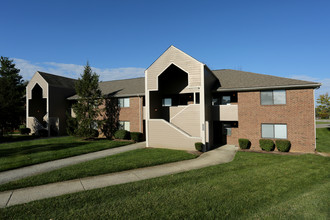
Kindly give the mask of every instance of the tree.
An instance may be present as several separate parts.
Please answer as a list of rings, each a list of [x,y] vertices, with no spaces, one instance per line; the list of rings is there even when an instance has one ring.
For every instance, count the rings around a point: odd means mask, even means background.
[[[327,92],[326,94],[320,95],[317,101],[318,106],[316,108],[316,116],[322,119],[328,119],[330,115],[330,97]]]
[[[92,138],[98,135],[97,130],[100,124],[100,120],[98,119],[100,115],[100,109],[99,107],[103,101],[101,95],[101,91],[99,88],[99,76],[94,72],[92,72],[91,68],[87,62],[83,73],[76,83],[75,85],[75,89],[78,96],[79,97],[76,104],[73,105],[73,109],[76,115],[78,126],[75,131],[76,135],[86,138]]]
[[[6,132],[18,127],[21,122],[22,117],[24,117],[25,113],[24,105],[25,85],[21,75],[19,75],[20,70],[16,68],[14,62],[6,57],[1,56],[0,61],[0,66],[1,64],[0,71],[0,136],[2,136],[4,132]]]
[[[110,95],[104,97],[104,106],[103,113],[104,119],[102,122],[102,131],[105,136],[109,139],[113,139],[111,138],[115,135],[114,134],[118,129],[119,121],[119,117],[120,107],[118,104],[118,99]]]

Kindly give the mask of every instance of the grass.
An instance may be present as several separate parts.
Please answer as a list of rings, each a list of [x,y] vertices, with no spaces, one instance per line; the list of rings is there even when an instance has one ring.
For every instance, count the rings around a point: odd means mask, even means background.
[[[35,140],[10,143],[6,143],[0,144],[0,171],[8,170],[49,161],[87,153],[121,146],[128,144],[132,142],[124,142],[104,140],[84,141],[78,138],[74,137],[57,137],[59,138],[41,139]]]
[[[329,175],[330,165],[330,158],[313,155],[274,155],[245,152],[237,152],[234,162],[163,177],[88,191],[37,201],[26,204],[0,209],[0,219],[131,219],[328,219],[330,203],[329,191],[330,187]]]
[[[330,129],[328,128],[317,128],[316,131],[316,143],[317,151],[322,152],[326,152],[330,153]]]
[[[39,185],[50,183],[86,177],[127,170],[173,162],[183,160],[196,158],[197,157],[184,151],[165,149],[144,148],[122,153],[115,155],[103,158],[81,163],[46,173],[34,176],[11,182],[6,184],[0,185],[0,191],[1,191]]]
[[[0,137],[0,145],[1,143],[14,142],[23,141],[32,140],[40,138],[41,137],[29,135],[8,135]]]
[[[330,122],[322,122],[316,121],[316,124],[330,124]]]

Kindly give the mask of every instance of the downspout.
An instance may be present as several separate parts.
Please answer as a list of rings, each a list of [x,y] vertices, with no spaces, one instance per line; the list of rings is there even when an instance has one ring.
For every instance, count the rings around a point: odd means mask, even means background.
[[[139,103],[139,132],[141,132],[141,99],[140,95],[138,95]]]

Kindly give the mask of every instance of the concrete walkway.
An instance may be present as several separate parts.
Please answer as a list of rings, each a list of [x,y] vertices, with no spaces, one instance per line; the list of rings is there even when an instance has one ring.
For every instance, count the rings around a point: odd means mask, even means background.
[[[37,200],[54,197],[66,194],[100,188],[108,186],[132,182],[168,175],[201,168],[214,165],[225,163],[232,161],[238,149],[239,148],[232,145],[226,145],[205,153],[195,159],[149,167],[102,175],[67,181],[20,189],[0,193],[0,208],[2,208],[14,205],[26,203]]]
[[[89,153],[72,157],[56,160],[39,164],[33,165],[26,167],[16,169],[2,172],[0,172],[0,184],[3,184],[12,181],[42,173],[48,172],[54,170],[68,166],[87,161],[105,157],[120,153],[137,149],[146,147],[146,142],[141,142],[139,143],[132,144],[125,146],[119,147],[105,150]]]

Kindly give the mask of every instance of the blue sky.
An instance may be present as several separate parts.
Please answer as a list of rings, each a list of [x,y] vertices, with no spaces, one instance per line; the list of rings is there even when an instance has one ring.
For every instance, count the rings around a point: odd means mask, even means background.
[[[1,1],[0,55],[13,58],[25,79],[29,80],[36,70],[47,71],[51,73],[77,78],[88,60],[102,80],[110,80],[143,76],[143,71],[163,52],[172,44],[207,65],[212,69],[234,69],[320,82],[325,85],[316,91],[316,95],[330,91],[330,0],[301,0],[297,1],[291,0],[251,0],[187,1],[183,0],[169,1],[68,1],[33,1]]]

